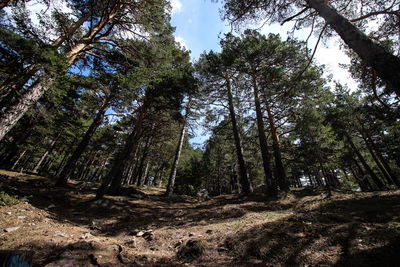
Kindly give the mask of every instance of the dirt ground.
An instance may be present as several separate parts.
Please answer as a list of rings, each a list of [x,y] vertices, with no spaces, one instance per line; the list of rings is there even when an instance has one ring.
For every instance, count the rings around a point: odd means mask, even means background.
[[[31,250],[35,252],[33,266],[40,266],[313,266],[317,265],[340,266],[400,266],[400,191],[369,193],[342,193],[334,192],[332,198],[326,198],[326,193],[313,190],[304,190],[288,194],[280,199],[267,201],[260,196],[244,197],[233,195],[224,195],[204,201],[189,197],[164,198],[162,189],[144,188],[147,197],[131,196],[107,196],[101,201],[94,201],[96,186],[92,184],[73,182],[66,188],[54,187],[54,182],[42,177],[30,175],[0,171],[0,190],[25,200],[15,205],[0,207],[0,249]],[[192,243],[201,244],[201,253],[184,253]]]

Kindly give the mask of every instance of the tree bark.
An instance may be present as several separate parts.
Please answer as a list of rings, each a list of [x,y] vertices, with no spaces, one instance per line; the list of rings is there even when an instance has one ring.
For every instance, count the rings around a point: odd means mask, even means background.
[[[143,174],[143,170],[145,166],[145,163],[147,159],[149,154],[149,150],[152,142],[153,137],[152,135],[154,124],[153,124],[151,132],[148,137],[146,141],[143,153],[138,170],[137,175],[138,173],[137,185],[139,186],[143,186],[145,183],[144,179],[145,177]]]
[[[226,79],[226,84],[228,96],[229,108],[230,116],[235,143],[236,151],[239,167],[240,182],[242,189],[245,194],[249,194],[253,192],[253,188],[250,179],[245,160],[243,151],[243,147],[240,135],[233,102],[232,88],[231,87],[230,79],[227,74]]]
[[[149,158],[147,161],[143,176],[144,178],[144,185],[149,186],[150,184],[149,175],[150,163],[151,159]]]
[[[360,182],[362,182],[368,191],[373,191],[374,189],[367,176],[365,172],[356,160],[353,157],[353,161],[359,172],[361,177]]]
[[[151,104],[153,98],[147,95],[140,109],[134,130],[132,132],[128,137],[126,143],[122,149],[120,150],[115,159],[112,168],[104,179],[101,186],[98,190],[96,195],[96,199],[100,199],[104,196],[111,181],[113,182],[110,188],[110,193],[115,193],[115,190],[119,189],[122,178],[123,167],[130,157],[132,153],[136,150],[141,133],[142,125],[143,120],[146,113]]]
[[[11,168],[11,170],[15,170],[16,167],[20,161],[27,151],[27,149],[26,149],[22,151],[18,157],[18,158],[15,162]]]
[[[284,167],[282,161],[281,151],[279,139],[277,134],[274,120],[269,103],[265,102],[266,106],[270,128],[271,136],[273,141],[273,145],[275,164],[276,168],[277,178],[279,186],[282,191],[287,191],[289,190],[289,186],[286,175]]]
[[[87,147],[91,139],[102,122],[104,117],[104,115],[111,103],[114,94],[110,94],[103,99],[102,104],[97,113],[95,118],[84,135],[82,139],[75,150],[62,171],[56,184],[60,186],[67,184],[68,179],[73,172],[75,168],[77,162]]]
[[[384,186],[380,179],[379,179],[375,173],[367,163],[366,161],[352,140],[352,138],[346,133],[345,135],[352,149],[359,159],[361,163],[367,171],[371,177],[378,189],[380,190],[384,189]]]
[[[170,196],[173,194],[174,185],[179,162],[183,143],[185,135],[187,122],[189,117],[191,102],[191,98],[189,98],[186,108],[186,113],[184,119],[184,120],[177,147],[175,154],[174,160],[172,166],[167,188],[165,195]]]
[[[257,82],[257,78],[254,74],[252,75],[253,89],[255,106],[256,112],[256,116],[258,132],[260,147],[263,161],[263,165],[265,176],[265,182],[267,186],[268,193],[272,196],[277,196],[278,192],[277,185],[275,180],[272,174],[272,171],[270,165],[270,155],[269,155],[267,139],[265,133],[264,125],[259,96],[259,91]]]
[[[51,153],[53,150],[57,141],[61,135],[62,131],[60,131],[57,136],[58,137],[54,138],[50,144],[50,145],[49,149],[47,149],[40,159],[36,165],[33,170],[33,172],[37,172],[41,165],[44,160],[45,160],[49,153]]]
[[[50,77],[46,83],[42,83],[39,78],[27,92],[21,96],[18,102],[7,110],[0,118],[0,140],[2,140],[7,133],[11,130],[18,121],[39,99],[47,90],[51,84],[55,81],[55,77]]]
[[[345,43],[354,51],[355,51],[362,60],[373,68],[377,73],[387,84],[391,86],[398,96],[400,96],[400,59],[392,54],[387,52],[379,45],[374,42],[363,33],[348,20],[339,14],[335,9],[330,6],[326,0],[306,0],[310,7],[316,10],[319,15],[337,32]]]
[[[374,159],[379,168],[386,178],[389,183],[394,183],[399,189],[400,187],[400,182],[397,176],[392,170],[388,163],[383,157],[380,153],[368,130],[364,127],[360,119],[361,118],[357,118],[361,126],[361,133],[364,140],[371,155]]]

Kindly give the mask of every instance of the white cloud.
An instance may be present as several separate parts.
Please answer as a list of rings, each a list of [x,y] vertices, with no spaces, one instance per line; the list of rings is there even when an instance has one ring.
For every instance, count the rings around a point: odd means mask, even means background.
[[[188,23],[190,24],[194,21],[192,19],[188,19]]]
[[[172,14],[174,14],[178,13],[182,11],[182,3],[178,0],[171,0],[172,12]]]
[[[188,49],[188,47],[183,37],[179,36],[176,36],[175,39],[176,42],[180,43],[180,45],[186,49]]]

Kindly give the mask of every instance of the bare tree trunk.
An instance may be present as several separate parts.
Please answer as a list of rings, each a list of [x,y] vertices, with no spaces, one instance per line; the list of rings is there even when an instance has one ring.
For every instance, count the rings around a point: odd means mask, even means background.
[[[130,157],[132,153],[136,151],[136,150],[141,133],[143,120],[146,113],[151,104],[152,100],[152,96],[146,96],[142,106],[141,105],[135,127],[131,134],[128,137],[125,145],[118,153],[111,169],[107,175],[103,180],[102,184],[98,190],[96,195],[96,199],[101,199],[107,191],[107,188],[112,180],[112,184],[110,187],[110,192],[115,194],[115,190],[119,189],[122,178],[123,167]]]
[[[339,14],[335,9],[330,6],[326,0],[306,0],[311,7],[316,10],[319,15],[337,32],[345,43],[354,51],[355,51],[362,60],[373,68],[374,68],[377,73],[387,84],[391,86],[398,96],[400,96],[400,59],[397,57],[387,52],[379,45],[374,42],[367,36],[363,33],[348,20]]]
[[[11,168],[11,170],[15,170],[16,167],[27,151],[27,149],[26,149],[22,151],[18,157],[18,158],[15,162]]]
[[[75,150],[72,154],[63,170],[60,175],[58,180],[56,184],[61,186],[66,184],[70,175],[71,175],[75,168],[77,162],[89,144],[91,139],[102,122],[104,117],[104,115],[111,103],[114,94],[110,94],[103,99],[102,104],[97,113],[95,118],[84,135],[82,139]]]
[[[365,172],[359,164],[356,159],[353,158],[353,161],[357,169],[360,174],[361,175],[359,175],[361,179],[360,180],[364,185],[367,191],[373,191],[374,189],[368,178],[366,173]]]
[[[379,179],[375,173],[367,163],[366,161],[358,149],[355,145],[350,136],[346,133],[345,132],[346,139],[347,137],[348,142],[356,155],[359,159],[361,163],[367,171],[371,177],[375,184],[378,188],[380,190],[384,189],[384,186],[380,179]]]
[[[57,141],[61,135],[62,131],[60,131],[57,136],[57,137],[53,139],[48,150],[45,151],[45,152],[40,159],[36,165],[33,170],[33,172],[37,172],[40,167],[42,163],[48,155],[48,154],[52,152],[54,148]]]
[[[187,122],[188,120],[190,111],[191,99],[189,98],[186,108],[186,113],[184,119],[184,120],[177,147],[175,154],[174,160],[172,166],[170,175],[167,188],[166,193],[167,196],[171,196],[173,193],[174,185],[179,162],[183,143],[185,135]]]
[[[272,171],[270,165],[270,157],[268,149],[268,145],[264,127],[263,116],[260,103],[259,95],[259,91],[257,82],[257,78],[253,73],[252,77],[253,85],[254,97],[256,112],[257,124],[259,140],[262,157],[263,161],[263,165],[265,176],[265,182],[268,187],[268,193],[272,196],[277,196],[278,192],[277,185],[275,180],[272,174]]]
[[[358,116],[357,119],[361,126],[361,133],[362,137],[365,142],[370,153],[377,165],[386,179],[389,183],[389,184],[393,184],[394,183],[399,189],[400,187],[400,182],[396,174],[395,175],[391,168],[387,162],[380,153],[375,144],[369,132],[364,126],[360,118]]]
[[[271,135],[273,142],[273,146],[275,162],[278,183],[281,190],[284,191],[288,191],[289,189],[289,184],[288,184],[286,175],[284,167],[282,161],[281,151],[279,139],[277,134],[274,120],[269,103],[266,100],[266,103],[265,103],[267,111],[270,128]]]
[[[235,143],[236,151],[239,167],[240,182],[242,186],[243,191],[245,194],[249,194],[253,192],[253,188],[250,179],[245,160],[243,151],[243,147],[240,135],[233,102],[232,88],[231,87],[230,78],[226,75],[226,83],[228,94],[229,109],[232,127]]]
[[[149,175],[150,163],[151,159],[149,158],[147,161],[143,176],[144,178],[144,185],[149,186],[150,184]]]
[[[139,186],[143,186],[145,183],[145,177],[143,174],[143,170],[145,167],[145,163],[147,160],[149,154],[149,150],[152,142],[152,130],[146,141],[146,142],[143,153],[138,170],[137,175],[138,173],[137,185]],[[152,127],[153,129],[154,125],[154,123]]]
[[[55,81],[55,77],[50,77],[46,83],[41,82],[41,79],[37,80],[27,92],[21,96],[18,102],[7,110],[0,118],[0,140],[2,140],[6,134],[10,131],[21,117],[31,108],[48,89],[51,84]]]

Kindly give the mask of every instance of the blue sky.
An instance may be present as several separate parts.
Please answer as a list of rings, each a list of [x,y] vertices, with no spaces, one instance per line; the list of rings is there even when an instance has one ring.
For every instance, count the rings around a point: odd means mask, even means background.
[[[171,24],[176,27],[175,37],[179,42],[192,52],[191,54],[192,60],[198,58],[201,53],[205,50],[209,51],[211,48],[215,51],[219,51],[219,41],[218,37],[221,32],[225,32],[230,29],[227,24],[221,21],[220,17],[219,10],[222,5],[221,0],[217,3],[213,2],[210,0],[171,0],[171,4],[173,8]]]
[[[218,36],[222,33],[229,32],[231,28],[227,22],[221,21],[220,14],[220,10],[224,1],[213,2],[210,0],[170,0],[173,8],[172,13],[172,25],[176,27],[175,38],[179,42],[192,52],[191,55],[192,60],[197,59],[202,52],[211,50],[219,51],[219,41]],[[315,59],[318,64],[325,64],[326,75],[332,74],[334,79],[339,81],[344,84],[348,84],[350,88],[354,88],[358,85],[350,77],[347,71],[339,67],[339,63],[349,64],[350,60],[339,48],[340,44],[338,38],[332,37],[324,44],[320,44],[315,55]],[[293,24],[288,23],[283,26],[278,24],[270,25],[267,24],[260,29],[260,32],[266,35],[269,33],[279,33],[283,39],[287,39],[287,32],[292,29]],[[301,40],[305,40],[309,34],[309,29],[297,30],[295,36]],[[309,43],[309,48],[313,49],[317,38],[313,37]]]

